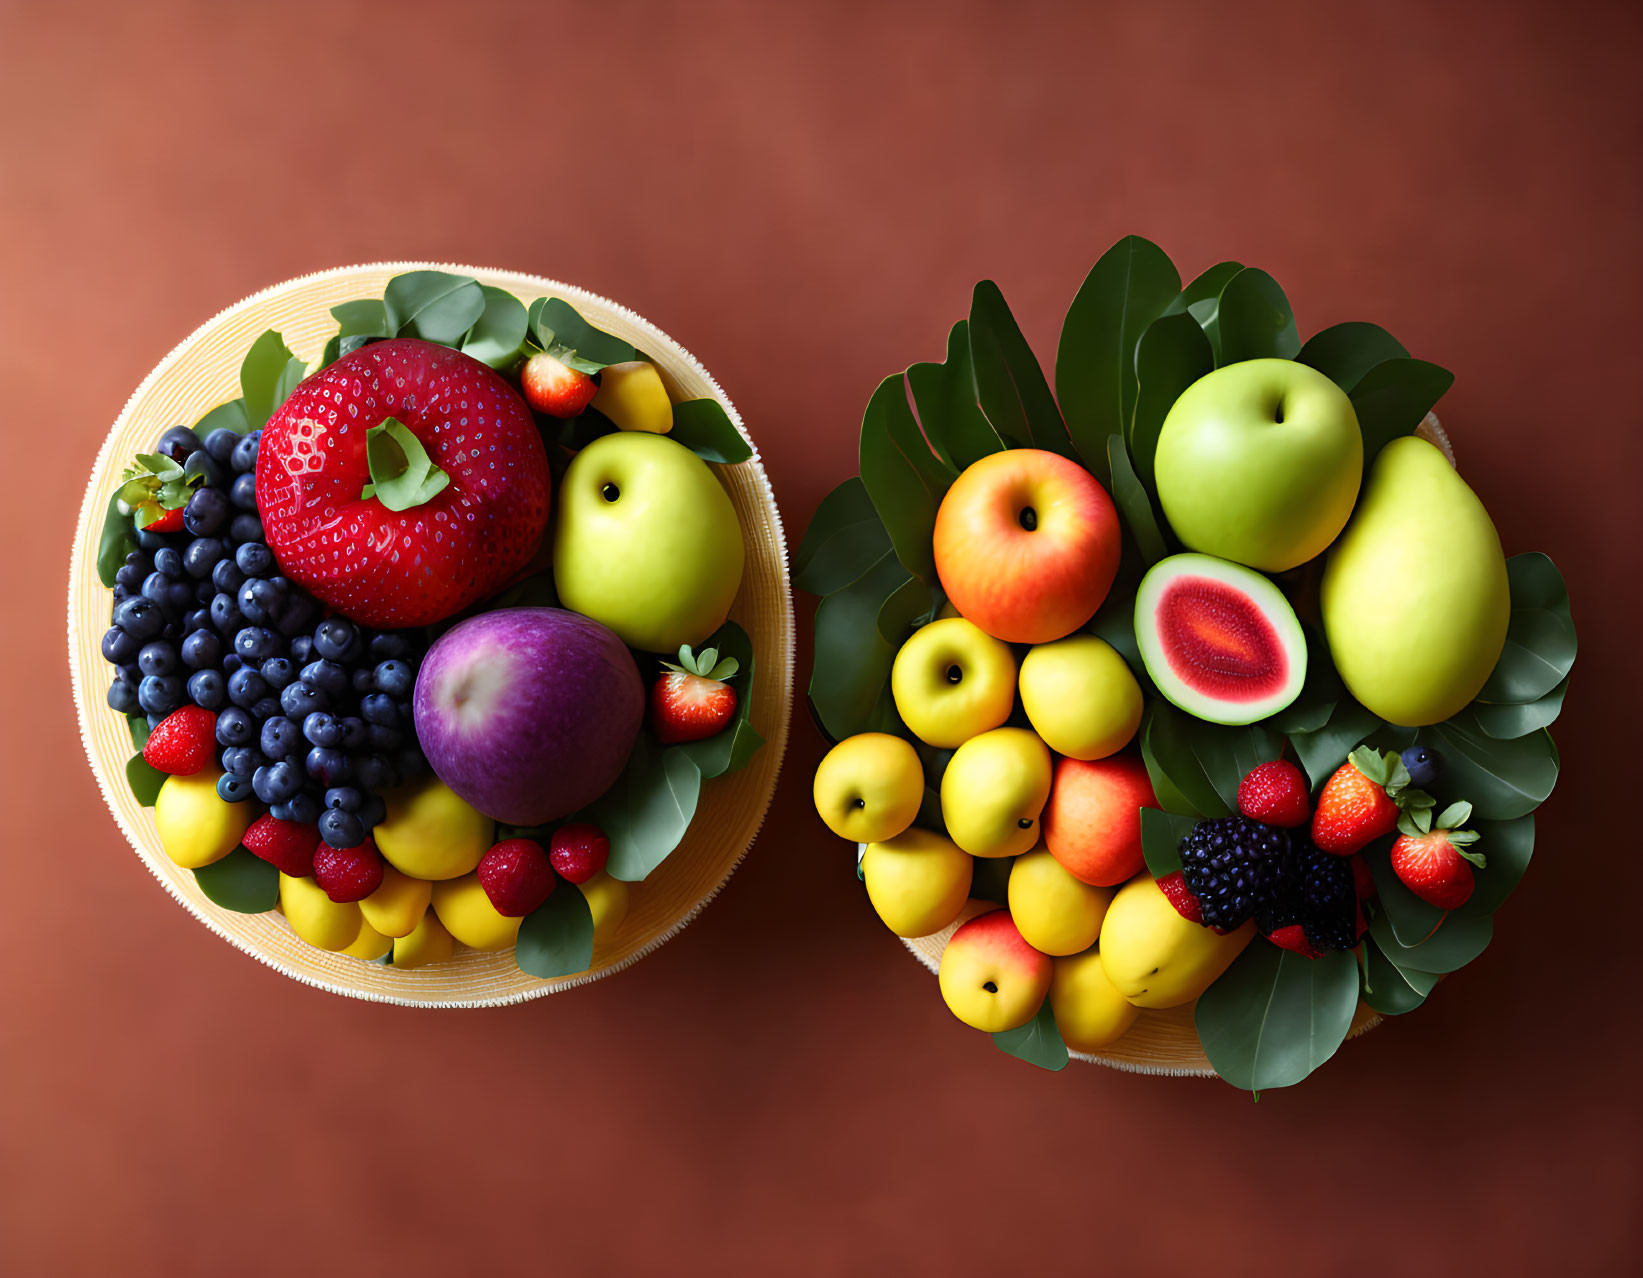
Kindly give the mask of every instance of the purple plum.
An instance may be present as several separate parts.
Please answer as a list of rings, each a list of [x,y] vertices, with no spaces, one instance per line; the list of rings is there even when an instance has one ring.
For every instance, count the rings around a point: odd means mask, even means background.
[[[592,802],[609,788],[625,767],[642,722],[646,696],[631,652],[610,629],[578,613],[555,608],[521,607],[483,613],[456,625],[433,644],[421,664],[412,698],[417,737],[432,769],[449,788],[484,814],[513,825],[535,825],[558,819]]]

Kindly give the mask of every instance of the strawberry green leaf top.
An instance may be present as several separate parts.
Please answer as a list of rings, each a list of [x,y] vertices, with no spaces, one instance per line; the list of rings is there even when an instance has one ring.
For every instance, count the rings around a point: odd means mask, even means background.
[[[718,648],[709,648],[695,655],[689,645],[682,645],[678,651],[678,663],[668,662],[662,663],[667,670],[682,674],[687,674],[722,682],[732,678],[740,668],[740,663],[733,657],[720,658]]]
[[[389,510],[402,511],[424,504],[445,489],[450,481],[449,475],[431,461],[422,442],[397,419],[388,416],[380,425],[369,429],[366,436],[366,453],[372,482],[362,490],[362,499],[373,495]]]

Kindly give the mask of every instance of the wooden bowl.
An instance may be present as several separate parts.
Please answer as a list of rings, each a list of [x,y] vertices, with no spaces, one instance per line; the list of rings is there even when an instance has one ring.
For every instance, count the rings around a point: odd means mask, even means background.
[[[100,639],[109,622],[110,594],[96,576],[96,555],[102,520],[124,459],[147,449],[167,426],[193,423],[212,407],[239,394],[238,367],[250,343],[266,329],[278,329],[293,352],[313,360],[336,327],[329,308],[349,299],[381,296],[390,277],[415,269],[445,269],[507,289],[526,303],[550,293],[570,301],[590,322],[636,345],[655,362],[675,399],[715,397],[745,437],[747,432],[729,399],[697,360],[649,321],[606,299],[556,281],[512,272],[400,261],[334,269],[273,286],[225,310],[188,337],[145,378],[119,416],[100,450],[82,505],[73,548],[68,591],[68,650],[82,739],[103,796],[131,846],[164,888],[201,922],[235,946],[293,979],[354,998],[425,1007],[493,1006],[534,998],[607,976],[640,959],[683,929],[721,888],[755,839],[771,800],[787,740],[793,679],[794,624],[783,527],[757,448],[748,462],[715,467],[737,510],[747,551],[745,576],[730,615],[748,631],[756,656],[753,723],[767,741],[745,768],[730,776],[704,782],[696,815],[680,847],[642,883],[632,885],[630,914],[587,973],[551,980],[533,978],[516,967],[512,950],[480,952],[460,948],[451,961],[409,971],[319,950],[298,939],[277,911],[251,916],[224,910],[204,896],[191,872],[175,866],[160,848],[151,811],[141,808],[127,786],[124,767],[133,752],[126,720],[105,704],[111,669],[100,655]]]

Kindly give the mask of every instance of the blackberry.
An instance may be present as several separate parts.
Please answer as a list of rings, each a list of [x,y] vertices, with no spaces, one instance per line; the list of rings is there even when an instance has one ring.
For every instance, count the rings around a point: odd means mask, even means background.
[[[1232,931],[1266,905],[1283,884],[1289,854],[1289,839],[1286,831],[1243,818],[1221,818],[1199,822],[1178,844],[1185,884],[1200,902],[1204,924]]]
[[[1300,830],[1291,833],[1290,851],[1280,885],[1268,903],[1255,914],[1258,929],[1267,936],[1284,927],[1300,924],[1310,944],[1322,951],[1351,949],[1356,942],[1356,893],[1350,860],[1321,850]]]

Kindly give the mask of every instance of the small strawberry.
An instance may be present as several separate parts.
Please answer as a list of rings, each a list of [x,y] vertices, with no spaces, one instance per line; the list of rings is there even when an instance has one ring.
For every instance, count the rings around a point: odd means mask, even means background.
[[[1475,882],[1471,866],[1486,867],[1484,855],[1467,849],[1480,838],[1476,832],[1459,828],[1471,817],[1471,804],[1463,801],[1451,805],[1434,819],[1429,812],[1403,815],[1398,824],[1400,835],[1391,848],[1391,865],[1400,880],[1421,900],[1445,911],[1464,905],[1473,893]]]
[[[160,451],[150,454],[136,454],[134,465],[123,470],[116,498],[120,512],[132,515],[135,528],[156,533],[176,532],[183,527],[184,508],[195,489],[205,481],[203,473],[186,473],[183,463],[185,456],[174,456],[179,449],[165,451],[167,444],[177,432],[169,430],[160,442]]]
[[[169,714],[151,732],[142,750],[144,760],[159,771],[173,775],[191,775],[197,773],[214,759],[216,746],[215,733],[216,714],[199,706],[187,705]]]
[[[1267,939],[1279,947],[1301,955],[1309,959],[1316,959],[1322,957],[1324,951],[1318,949],[1308,938],[1302,925],[1296,922],[1277,929],[1267,935]]]
[[[1246,775],[1238,787],[1237,798],[1240,811],[1247,818],[1283,828],[1292,828],[1304,825],[1310,816],[1309,792],[1305,777],[1294,764],[1281,760],[1259,764]]]
[[[160,508],[158,513],[143,526],[146,531],[157,533],[166,533],[179,531],[183,528],[184,508],[180,506],[171,508]]]
[[[549,858],[552,867],[561,877],[574,884],[584,884],[606,867],[610,849],[609,838],[596,826],[585,822],[560,827],[553,834],[550,845]]]
[[[1379,752],[1360,745],[1325,783],[1312,818],[1311,833],[1313,842],[1324,851],[1345,857],[1397,828],[1400,811],[1429,811],[1435,804],[1430,796],[1409,786],[1409,773],[1396,754]]]
[[[728,726],[734,716],[737,702],[736,693],[725,681],[734,676],[740,666],[734,657],[720,658],[717,648],[709,648],[697,657],[687,644],[679,649],[679,664],[663,663],[667,671],[652,688],[650,726],[664,745],[688,742],[713,736]]]
[[[493,907],[504,917],[522,917],[531,913],[541,905],[555,889],[557,880],[548,858],[539,843],[527,838],[514,838],[493,845],[480,859],[477,869],[479,881]]]
[[[309,877],[315,875],[315,854],[320,842],[317,826],[279,819],[265,813],[251,824],[241,840],[247,850],[290,877]]]
[[[535,411],[557,418],[566,419],[578,416],[594,398],[598,388],[588,374],[568,365],[559,358],[559,347],[550,351],[538,351],[531,355],[520,370],[522,389],[526,400]]]
[[[1157,880],[1158,887],[1166,898],[1181,916],[1191,922],[1203,925],[1203,920],[1200,903],[1187,886],[1181,872],[1178,871]]]
[[[356,902],[369,896],[381,886],[384,876],[383,860],[370,837],[351,848],[334,848],[322,842],[316,849],[313,860],[313,877],[331,900],[338,903]]]

